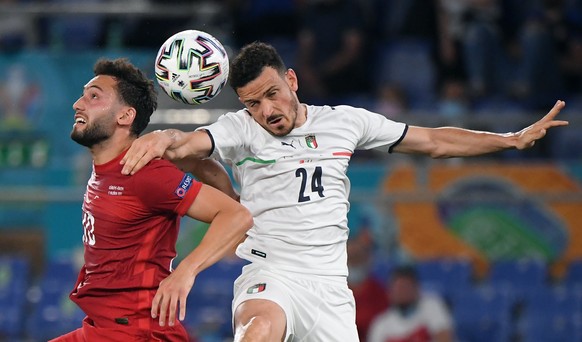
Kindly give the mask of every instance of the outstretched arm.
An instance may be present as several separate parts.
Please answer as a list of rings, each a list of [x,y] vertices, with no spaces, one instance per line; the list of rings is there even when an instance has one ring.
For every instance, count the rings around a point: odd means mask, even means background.
[[[540,120],[518,132],[502,134],[470,130],[452,127],[430,128],[411,126],[403,140],[393,150],[397,152],[427,154],[434,158],[465,157],[485,154],[513,148],[521,150],[534,146],[535,142],[545,136],[549,128],[568,125],[567,121],[554,119],[565,105],[564,101],[557,101],[553,108]]]
[[[204,184],[194,202],[187,212],[187,215],[197,220],[210,223],[208,230],[198,246],[187,256],[183,259],[175,270],[165,279],[161,282],[152,303],[151,313],[153,318],[159,317],[159,322],[161,326],[165,325],[166,319],[170,326],[174,325],[178,312],[180,321],[185,318],[187,297],[194,283],[196,276],[202,271],[215,263],[231,251],[244,237],[247,231],[253,225],[253,220],[249,211],[241,205],[221,192]]]
[[[140,137],[134,141],[121,162],[124,166],[121,173],[126,175],[133,174],[143,167],[150,161],[154,159],[163,157],[170,160],[180,160],[188,157],[203,158],[207,157],[211,151],[212,147],[212,142],[207,132],[205,131],[183,132],[176,129],[168,129],[161,131],[157,131],[151,132]]]

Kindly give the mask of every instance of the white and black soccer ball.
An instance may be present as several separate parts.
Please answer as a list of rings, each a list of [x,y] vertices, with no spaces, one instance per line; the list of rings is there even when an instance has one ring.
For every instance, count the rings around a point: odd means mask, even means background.
[[[195,30],[185,30],[175,34],[166,40],[158,51],[155,63],[156,80],[165,93],[175,100],[192,105],[196,105],[209,101],[218,95],[227,82],[229,70],[229,61],[228,56],[222,44],[214,37],[206,32]]]

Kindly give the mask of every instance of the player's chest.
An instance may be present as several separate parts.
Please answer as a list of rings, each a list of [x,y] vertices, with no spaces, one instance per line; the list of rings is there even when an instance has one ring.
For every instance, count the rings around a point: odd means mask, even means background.
[[[140,211],[141,204],[133,188],[128,184],[120,181],[110,180],[103,180],[92,178],[88,183],[83,200],[83,207],[84,211],[89,212],[96,217],[108,220],[121,220],[132,215],[137,211]]]
[[[251,143],[250,148],[251,155],[255,156],[263,160],[282,162],[286,160],[312,160],[329,159],[335,156],[351,156],[354,150],[355,146],[349,139],[342,139],[335,134],[327,132],[317,132],[311,133],[309,132],[304,134],[292,134],[282,137],[276,137],[269,135],[264,135]]]

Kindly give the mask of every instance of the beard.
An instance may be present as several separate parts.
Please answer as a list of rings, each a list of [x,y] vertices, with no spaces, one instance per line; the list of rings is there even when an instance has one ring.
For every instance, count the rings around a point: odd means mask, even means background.
[[[83,146],[90,148],[110,138],[112,134],[107,128],[104,122],[100,121],[95,121],[92,125],[88,125],[84,130],[78,130],[74,128],[71,133],[71,139]]]
[[[297,98],[293,97],[290,116],[290,125],[286,130],[278,132],[273,132],[272,130],[268,129],[267,130],[270,134],[274,136],[281,137],[288,135],[295,127],[295,121],[296,123],[299,107],[299,102]]]

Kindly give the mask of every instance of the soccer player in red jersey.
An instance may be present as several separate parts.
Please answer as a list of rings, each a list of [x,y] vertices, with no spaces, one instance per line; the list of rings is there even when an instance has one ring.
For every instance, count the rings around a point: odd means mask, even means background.
[[[138,69],[124,59],[97,61],[94,70],[96,76],[85,85],[82,96],[74,103],[75,121],[70,137],[78,143],[89,148],[93,158],[93,171],[84,196],[83,209],[83,237],[85,262],[70,297],[87,315],[81,328],[53,340],[54,341],[188,341],[188,334],[177,319],[184,320],[186,299],[198,273],[214,263],[234,248],[254,222],[248,210],[227,195],[194,179],[166,160],[153,160],[136,176],[122,176],[119,162],[131,144],[144,129],[157,105],[153,83]],[[172,262],[176,255],[175,246],[178,234],[180,217],[184,215],[210,223],[208,231],[199,245],[172,271]]]

